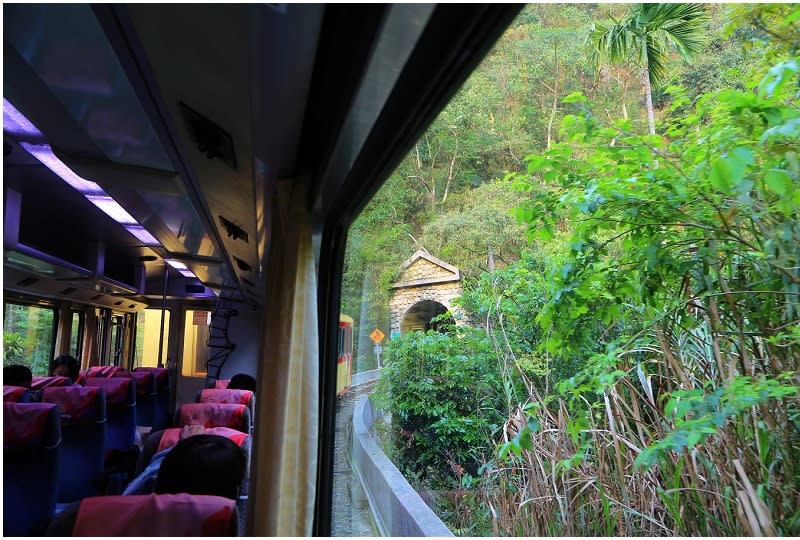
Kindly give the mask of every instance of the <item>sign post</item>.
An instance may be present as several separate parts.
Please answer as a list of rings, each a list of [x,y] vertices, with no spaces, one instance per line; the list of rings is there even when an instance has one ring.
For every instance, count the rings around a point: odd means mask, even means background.
[[[385,335],[380,329],[376,328],[369,335],[370,339],[372,339],[375,344],[374,351],[376,355],[377,359],[377,366],[380,370],[381,366],[381,360],[382,346],[380,345],[381,341],[385,338]]]

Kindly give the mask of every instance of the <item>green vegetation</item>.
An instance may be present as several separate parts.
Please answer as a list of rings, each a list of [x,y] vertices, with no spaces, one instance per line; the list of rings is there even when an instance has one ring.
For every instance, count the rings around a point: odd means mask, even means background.
[[[374,398],[390,419],[384,430],[388,453],[420,492],[439,494],[432,504],[457,534],[543,536],[800,535],[800,111],[799,11],[795,4],[721,7],[529,6],[352,227],[343,304],[362,327],[388,326],[388,288],[404,259],[420,246],[463,269],[466,289],[459,302],[474,322],[474,328],[454,327],[447,333],[407,334],[386,344],[386,366]],[[656,20],[683,40],[657,38],[663,75],[652,80],[654,124],[649,125],[637,73],[655,65],[626,49],[648,43],[641,25]],[[613,50],[610,60],[631,59],[585,71],[594,53]],[[684,52],[696,52],[697,65],[683,62]]]
[[[34,375],[47,375],[52,357],[54,342],[54,310],[40,307],[6,303],[4,308],[3,355],[4,366],[15,364],[21,364],[30,367]]]

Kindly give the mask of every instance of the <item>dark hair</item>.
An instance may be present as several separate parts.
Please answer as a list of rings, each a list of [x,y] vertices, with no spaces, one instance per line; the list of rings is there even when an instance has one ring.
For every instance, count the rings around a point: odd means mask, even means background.
[[[252,376],[242,373],[240,373],[233,376],[230,381],[227,387],[228,389],[232,389],[249,390],[255,393],[256,387],[256,380]]]
[[[3,385],[18,386],[28,388],[30,388],[32,381],[32,372],[30,368],[24,365],[16,364],[13,365],[5,366],[3,372]]]
[[[239,487],[245,474],[246,462],[245,452],[231,440],[223,436],[202,434],[189,437],[178,442],[172,450],[165,456],[159,469],[155,489],[156,494],[173,493],[186,493],[194,495],[216,495],[233,499],[237,499]]]
[[[65,354],[61,354],[51,362],[49,374],[53,376],[55,369],[60,366],[66,366],[68,369],[68,377],[74,382],[78,379],[80,370],[78,361],[72,356]]]

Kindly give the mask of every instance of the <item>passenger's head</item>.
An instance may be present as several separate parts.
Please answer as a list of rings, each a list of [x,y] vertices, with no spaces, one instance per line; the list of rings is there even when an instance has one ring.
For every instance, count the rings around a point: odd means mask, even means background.
[[[5,366],[3,372],[3,385],[18,386],[28,388],[30,388],[32,381],[32,372],[30,368],[23,365],[16,364],[14,365]]]
[[[171,451],[165,456],[159,469],[155,490],[157,494],[172,493],[186,493],[194,495],[216,495],[236,500],[246,467],[246,458],[243,450],[235,443],[226,437],[202,434],[189,437],[179,441]]]
[[[50,376],[61,376],[70,378],[74,382],[78,379],[80,370],[78,362],[75,358],[69,355],[63,354],[55,358],[51,364],[50,369]]]
[[[252,376],[242,373],[240,373],[233,376],[230,381],[227,387],[229,389],[233,389],[248,390],[254,392],[256,391],[256,380]]]

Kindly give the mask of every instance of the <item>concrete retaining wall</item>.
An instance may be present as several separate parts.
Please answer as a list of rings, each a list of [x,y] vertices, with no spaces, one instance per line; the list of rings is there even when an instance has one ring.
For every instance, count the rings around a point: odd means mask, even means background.
[[[352,385],[355,386],[369,382],[377,380],[380,376],[380,369],[374,369],[372,370],[356,373],[352,375]]]
[[[372,436],[372,428],[374,417],[374,409],[368,397],[364,396],[356,403],[353,415],[353,439],[352,460],[353,469],[361,482],[380,533],[384,536],[454,536],[451,532],[432,510],[428,507],[395,466],[386,456]]]

